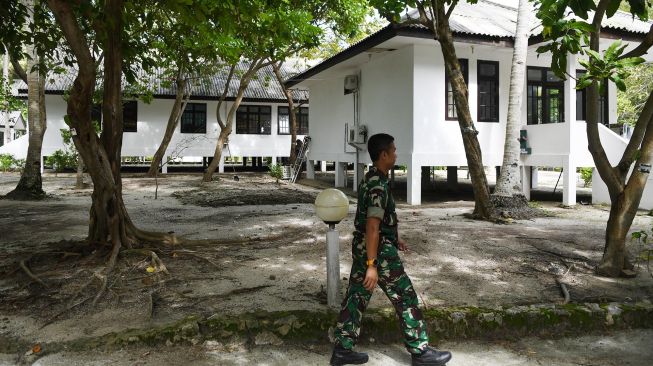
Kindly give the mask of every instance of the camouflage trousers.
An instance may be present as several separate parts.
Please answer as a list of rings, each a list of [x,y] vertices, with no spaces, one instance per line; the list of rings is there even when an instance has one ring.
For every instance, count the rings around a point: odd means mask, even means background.
[[[418,307],[418,299],[412,284],[403,267],[400,257],[390,259],[380,259],[378,270],[378,284],[392,303],[398,316],[404,337],[404,344],[410,353],[417,354],[425,350],[428,344],[428,337],[426,329],[426,324]],[[334,334],[337,342],[344,348],[351,349],[357,341],[359,335],[362,316],[369,303],[372,293],[366,290],[363,286],[366,270],[364,260],[354,260],[351,271],[347,293],[343,302]]]

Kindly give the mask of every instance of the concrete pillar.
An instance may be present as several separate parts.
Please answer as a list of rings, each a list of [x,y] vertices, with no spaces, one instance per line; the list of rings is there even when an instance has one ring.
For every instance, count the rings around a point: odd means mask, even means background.
[[[306,178],[309,179],[315,179],[315,170],[314,161],[312,160],[306,160],[306,169],[307,167],[306,174]]]
[[[257,166],[259,167],[263,167],[263,158],[264,157],[260,156],[256,158],[257,160]]]
[[[533,168],[530,166],[522,166],[520,167],[522,186],[522,191],[526,199],[530,201],[531,184],[532,170]]]
[[[408,165],[407,174],[407,203],[410,205],[421,205],[421,166],[414,161],[413,161]]]
[[[568,158],[564,161],[563,172],[563,197],[562,204],[566,206],[574,206],[576,203],[576,184],[577,178],[576,171],[576,167],[573,163],[572,159]]]
[[[458,184],[458,171],[457,173],[458,167],[456,166],[447,166],[447,183],[450,188],[457,188]]]
[[[336,161],[335,164],[335,187],[345,187],[346,185],[346,163],[341,163],[343,162]]]
[[[163,174],[167,174],[168,172],[168,164],[164,164],[161,168],[161,173]]]
[[[323,172],[327,172],[327,161],[320,161],[320,171]]]
[[[248,157],[244,156],[242,158],[242,166],[245,167],[247,166],[247,158]]]
[[[271,165],[276,165],[278,164],[277,159],[278,161],[278,157],[273,155],[272,157],[271,155]]]
[[[538,167],[536,166],[532,166],[531,169],[531,189],[539,188],[538,187]]]
[[[220,173],[224,173],[224,169],[225,157],[223,153],[222,155],[219,162],[218,168],[218,172]]]
[[[358,163],[360,164],[354,164],[354,178],[353,185],[352,187],[354,192],[356,192],[358,187],[358,183],[363,179],[364,174],[364,170],[366,166],[366,164],[362,164]]]

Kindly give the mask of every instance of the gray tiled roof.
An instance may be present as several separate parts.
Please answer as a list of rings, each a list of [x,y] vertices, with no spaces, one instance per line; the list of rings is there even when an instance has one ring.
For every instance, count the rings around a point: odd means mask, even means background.
[[[244,100],[286,100],[285,96],[277,81],[271,66],[267,66],[259,70],[256,77],[252,79],[244,94]],[[192,98],[197,99],[217,99],[221,96],[225,86],[229,71],[229,67],[224,67],[214,75],[200,79],[193,79],[192,84]],[[167,83],[163,70],[156,70],[150,73],[141,72],[138,77],[142,82],[148,84],[155,96],[174,97],[176,88],[173,80]],[[60,92],[70,89],[77,72],[72,68],[70,71],[62,74],[53,74],[48,76],[45,87],[47,92]],[[235,98],[239,86],[239,77],[233,76],[226,98]],[[296,74],[296,70],[284,64],[280,71],[284,80]],[[308,99],[308,91],[294,91],[294,98],[304,100]],[[236,73],[242,73],[247,69],[248,63],[240,62],[236,68]],[[20,81],[15,85],[20,91],[27,88],[24,82]]]
[[[479,0],[477,4],[470,4],[464,1],[458,3],[450,18],[450,26],[454,34],[463,34],[513,38],[516,26],[518,0]],[[634,18],[629,14],[619,11],[612,18],[604,19],[602,24],[604,28],[620,30],[643,34],[648,32],[651,26],[651,21],[645,22]],[[530,35],[537,35],[542,30],[538,20],[533,16],[533,26]],[[417,10],[408,12],[408,16],[412,18],[417,17]],[[592,13],[590,13],[589,21],[591,21]],[[533,3],[528,3],[533,7]]]

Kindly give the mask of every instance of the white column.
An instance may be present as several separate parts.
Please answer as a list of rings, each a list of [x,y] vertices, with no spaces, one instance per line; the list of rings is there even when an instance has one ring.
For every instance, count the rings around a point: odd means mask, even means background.
[[[366,165],[367,164],[355,164],[354,169],[354,174],[353,191],[356,192],[358,187],[358,183],[363,179],[364,173],[364,169]]]
[[[312,160],[306,160],[306,178],[309,179],[315,179],[315,172],[314,161]]]
[[[321,161],[320,164],[320,171],[323,172],[327,172],[327,161]]]
[[[336,160],[335,165],[335,187],[345,187],[346,180],[345,171],[345,164],[347,163],[342,163]]]
[[[572,206],[576,204],[576,168],[575,157],[573,153],[575,145],[579,139],[575,134],[576,118],[576,82],[575,78],[568,77],[564,84],[565,129],[567,133],[565,144],[568,146],[567,154],[563,162],[563,199],[562,204],[566,206]],[[577,64],[576,55],[567,54],[568,60],[566,71],[569,75],[575,76]]]
[[[531,169],[531,176],[530,174],[531,180],[531,189],[538,188],[538,167],[534,166],[532,166]]]
[[[407,172],[407,203],[410,205],[421,205],[421,166],[414,161],[413,161],[408,165]]]
[[[271,155],[271,164],[273,165],[277,165],[278,163],[278,157],[273,155],[272,157]]]
[[[224,173],[224,168],[225,158],[224,154],[222,154],[219,163],[218,168],[218,172],[220,173]]]
[[[530,200],[531,184],[531,177],[532,177],[531,173],[533,168],[530,166],[521,166],[520,170],[521,174],[522,187],[522,191],[527,200]]]
[[[162,170],[162,174],[167,174],[168,172],[168,164],[164,164],[161,169]]]
[[[562,204],[566,206],[574,206],[576,203],[576,183],[577,181],[576,168],[571,157],[566,157],[563,168],[563,197]]]

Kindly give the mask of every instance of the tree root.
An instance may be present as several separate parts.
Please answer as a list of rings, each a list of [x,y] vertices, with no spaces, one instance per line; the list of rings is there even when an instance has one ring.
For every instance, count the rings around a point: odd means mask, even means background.
[[[49,287],[40,278],[31,272],[26,263],[29,260],[20,260],[19,264],[21,268],[30,278],[38,283],[44,287]]]
[[[151,264],[153,268],[155,268],[156,272],[163,272],[169,275],[170,274],[162,260],[158,256],[153,250],[149,249],[129,249],[121,251],[121,254],[131,254],[135,253],[151,257]]]
[[[182,254],[192,256],[203,260],[209,263],[215,267],[219,269],[223,268],[217,263],[216,263],[208,258],[200,255],[193,251],[185,249],[177,249],[173,251],[173,255],[176,254]]]

